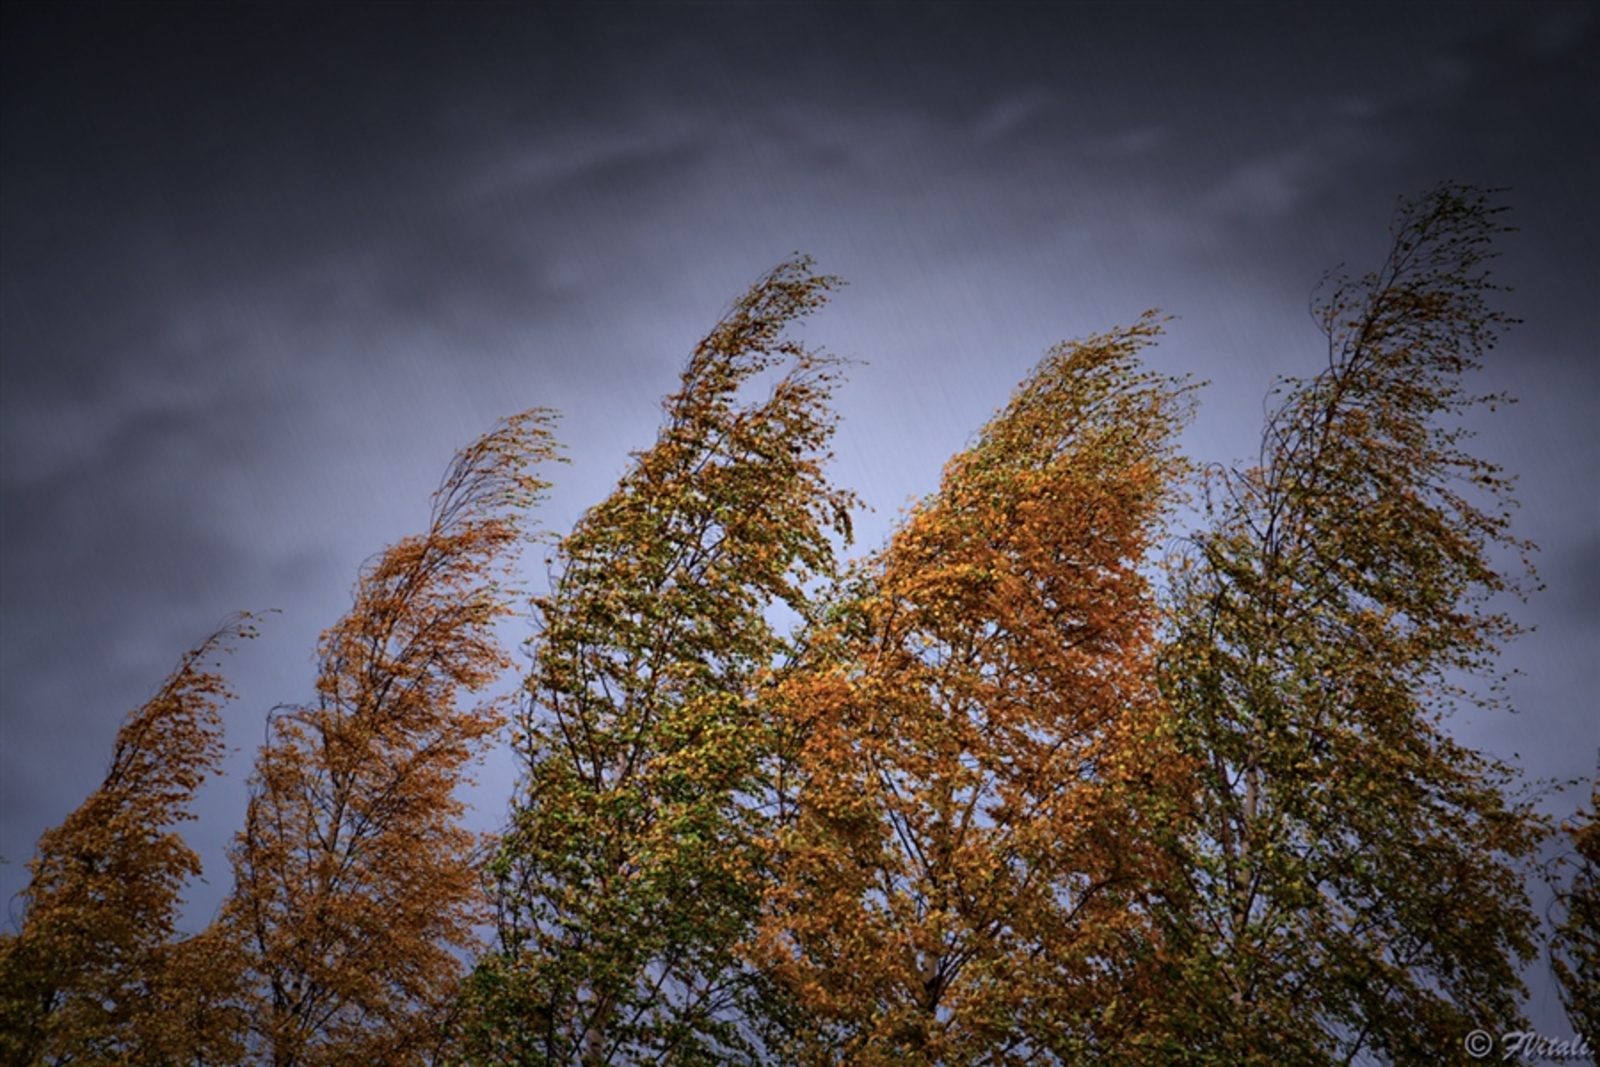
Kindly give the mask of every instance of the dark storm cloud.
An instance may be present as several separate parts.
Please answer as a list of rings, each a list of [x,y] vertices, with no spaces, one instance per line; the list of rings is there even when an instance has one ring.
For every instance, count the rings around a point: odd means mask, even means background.
[[[1565,551],[1545,568],[1556,600],[1569,618],[1587,630],[1600,631],[1600,536],[1592,536]],[[1600,473],[1591,468],[1589,472],[1591,476]]]

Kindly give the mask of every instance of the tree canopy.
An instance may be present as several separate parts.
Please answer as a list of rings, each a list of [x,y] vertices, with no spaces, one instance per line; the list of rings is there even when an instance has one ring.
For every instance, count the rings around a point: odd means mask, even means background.
[[[803,258],[784,264],[756,284],[695,349],[655,446],[639,454],[613,494],[588,512],[556,550],[554,588],[533,603],[540,623],[515,744],[525,766],[525,783],[492,869],[499,947],[480,962],[476,977],[478,1054],[491,1062],[591,1064],[654,1061],[724,1063],[760,1056],[760,1039],[740,1024],[758,984],[739,956],[761,900],[772,747],[759,696],[793,651],[768,618],[778,602],[805,619],[814,614],[809,586],[832,570],[833,534],[848,535],[850,495],[828,486],[821,472],[834,419],[827,405],[839,363],[784,336],[787,323],[817,307],[837,280],[815,275]],[[760,399],[761,376],[777,376]]]
[[[846,580],[775,701],[791,737],[787,817],[776,835],[777,878],[768,895],[759,956],[807,1010],[801,1046],[811,1056],[886,1063],[1029,1063],[1109,1048],[1123,1021],[1105,1008],[1140,995],[1142,955],[1133,948],[1149,931],[1148,887],[1161,881],[1162,832],[1181,800],[1172,725],[1153,683],[1156,605],[1140,565],[1159,528],[1158,517],[1183,469],[1171,442],[1183,415],[1182,387],[1139,369],[1135,353],[1160,331],[1151,317],[1130,329],[1054,349],[970,448],[950,461],[939,491],[912,511],[888,544]]]
[[[564,538],[545,540],[549,588],[526,601],[528,665],[514,698],[489,695],[512,668],[495,626],[518,611],[513,569],[558,450],[543,408],[504,421],[458,455],[436,496],[427,532],[394,544],[362,569],[349,613],[321,637],[314,699],[272,711],[232,858],[233,888],[217,920],[197,935],[178,931],[179,894],[200,863],[176,831],[200,782],[221,767],[223,679],[204,664],[250,628],[241,618],[203,642],[120,732],[105,783],[38,846],[17,932],[0,935],[0,1050],[11,1063],[492,1064],[1411,1064],[1455,1056],[1469,1032],[1522,1030],[1520,970],[1545,941],[1577,1031],[1594,1037],[1596,832],[1592,810],[1566,825],[1579,864],[1543,934],[1527,880],[1552,827],[1517,790],[1516,768],[1462,744],[1451,728],[1457,707],[1501,705],[1494,656],[1519,631],[1504,600],[1532,589],[1531,547],[1512,532],[1512,477],[1470,451],[1465,416],[1509,398],[1475,393],[1470,380],[1508,325],[1486,267],[1503,226],[1491,193],[1447,183],[1400,207],[1387,260],[1361,279],[1330,278],[1312,304],[1327,347],[1320,372],[1279,382],[1256,460],[1241,467],[1195,465],[1177,447],[1197,390],[1140,362],[1165,329],[1160,316],[1053,347],[876,551],[844,563],[856,498],[826,474],[844,362],[791,336],[841,283],[798,255],[758,280],[693,351],[656,439]],[[521,772],[504,829],[485,839],[460,824],[473,761],[492,745],[510,746]]]
[[[189,805],[204,779],[219,772],[224,750],[221,706],[231,695],[215,661],[239,640],[255,635],[248,616],[241,615],[225,624],[188,653],[149,701],[131,713],[118,733],[104,782],[59,826],[44,834],[32,859],[20,932],[0,935],[0,1049],[8,1063],[191,1062],[227,1058],[237,1052],[229,1026],[217,1024],[211,1005],[232,994],[231,975],[214,966],[219,946],[209,936],[179,937],[177,927],[182,888],[201,869],[199,857],[183,840],[177,825],[194,817]]]
[[[547,484],[528,468],[555,458],[548,413],[536,408],[507,420],[459,454],[436,495],[428,532],[393,545],[363,570],[350,613],[321,637],[316,702],[275,712],[269,741],[258,754],[248,810],[232,856],[236,884],[217,925],[241,954],[248,1044],[254,1055],[276,1067],[357,1062],[395,1064],[434,1062],[449,1052],[461,966],[457,954],[477,947],[473,924],[484,916],[474,863],[480,842],[458,824],[464,806],[455,793],[467,767],[504,723],[500,701],[464,702],[511,665],[492,628],[511,608],[494,580],[523,544],[525,515]]]

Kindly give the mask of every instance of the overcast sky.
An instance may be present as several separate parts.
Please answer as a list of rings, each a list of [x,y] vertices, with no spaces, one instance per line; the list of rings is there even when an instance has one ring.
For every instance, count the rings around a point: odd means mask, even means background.
[[[1240,461],[1253,452],[1273,375],[1316,373],[1324,354],[1306,300],[1326,268],[1376,266],[1397,199],[1447,179],[1504,187],[1515,226],[1496,268],[1515,327],[1481,379],[1523,399],[1484,422],[1474,447],[1521,476],[1519,533],[1540,543],[1545,590],[1517,612],[1535,630],[1507,654],[1518,711],[1456,723],[1460,737],[1541,777],[1592,776],[1600,743],[1600,433],[1594,317],[1600,286],[1600,21],[1595,4],[643,5],[153,5],[5,5],[0,109],[0,784],[0,897],[13,921],[34,842],[98,784],[122,716],[149,697],[183,653],[235,609],[281,609],[227,665],[241,698],[228,709],[229,741],[245,753],[203,795],[193,831],[211,882],[191,892],[194,923],[204,922],[228,880],[222,847],[242,816],[248,760],[272,705],[310,697],[315,637],[342,614],[362,560],[425,525],[430,494],[454,452],[501,417],[535,404],[558,407],[571,460],[541,517],[563,532],[649,442],[689,350],[755,277],[798,250],[851,283],[803,327],[806,339],[862,361],[841,391],[836,478],[878,509],[858,522],[862,549],[876,546],[906,499],[932,490],[945,461],[1054,342],[1129,323],[1150,306],[1178,316],[1152,363],[1211,381],[1186,444],[1198,460]],[[504,757],[489,761],[477,821],[493,825],[514,773]],[[1530,1011],[1547,1032],[1570,1032],[1539,966]]]

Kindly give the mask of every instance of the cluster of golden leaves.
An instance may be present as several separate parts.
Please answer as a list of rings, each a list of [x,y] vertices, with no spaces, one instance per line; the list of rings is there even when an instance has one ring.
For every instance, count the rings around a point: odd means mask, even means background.
[[[469,779],[465,770],[505,722],[504,701],[463,701],[487,686],[511,665],[492,629],[512,609],[496,584],[524,542],[523,518],[547,484],[528,469],[555,458],[549,413],[536,408],[508,420],[459,455],[437,494],[428,533],[396,543],[364,570],[349,614],[321,638],[316,704],[280,710],[271,722],[272,738],[258,755],[245,827],[232,854],[236,885],[219,922],[243,952],[251,1046],[276,1064],[433,1063],[447,1045],[465,953],[479,946],[472,927],[487,918],[477,879],[478,839],[459,825],[463,807],[454,790]]]
[[[437,1062],[447,1054],[464,955],[479,947],[473,925],[488,918],[477,863],[483,842],[460,826],[466,769],[506,720],[503,701],[467,701],[511,665],[492,629],[511,609],[499,585],[522,543],[525,515],[547,484],[529,469],[555,457],[547,412],[535,409],[506,421],[459,454],[437,495],[428,533],[393,545],[363,571],[350,613],[322,636],[315,704],[279,710],[257,758],[245,826],[232,851],[235,885],[217,920],[199,936],[179,937],[175,930],[180,888],[201,866],[175,829],[200,782],[221,762],[223,680],[199,665],[230,640],[253,633],[243,620],[230,624],[188,655],[157,696],[127,719],[104,785],[38,845],[21,934],[0,940],[0,1049],[15,1063],[396,1064]]]
[[[970,449],[951,460],[938,493],[914,509],[884,550],[860,569],[834,614],[779,689],[778,702],[798,743],[789,773],[791,818],[775,834],[779,874],[761,924],[758,957],[797,997],[809,1022],[800,1036],[800,1059],[870,1063],[1026,1063],[1078,1057],[1113,1044],[1127,1017],[1093,1010],[1137,995],[1142,980],[1128,946],[1149,935],[1145,894],[1164,861],[1159,832],[1178,809],[1182,765],[1170,743],[1172,727],[1153,685],[1155,604],[1140,566],[1182,467],[1171,446],[1185,409],[1182,385],[1137,370],[1136,352],[1160,331],[1149,316],[1131,329],[1054,349]]]
[[[254,635],[248,616],[240,615],[188,653],[156,694],[128,718],[119,732],[105,781],[59,826],[43,834],[29,866],[32,878],[23,896],[25,920],[18,934],[0,934],[0,1053],[8,1064],[222,1062],[236,1053],[236,1016],[225,1009],[230,983],[223,946],[213,933],[179,938],[175,927],[182,886],[200,872],[200,861],[175,828],[193,817],[188,805],[199,784],[219,770],[224,751],[220,706],[231,696],[222,675],[205,668],[234,641]]]

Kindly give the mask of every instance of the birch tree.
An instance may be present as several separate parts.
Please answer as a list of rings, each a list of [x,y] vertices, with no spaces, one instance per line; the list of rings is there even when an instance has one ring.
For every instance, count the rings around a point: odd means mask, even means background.
[[[553,590],[533,603],[539,620],[517,743],[525,768],[512,823],[492,868],[499,937],[473,977],[475,1055],[481,1062],[526,1064],[725,1063],[760,1060],[760,980],[739,955],[760,904],[766,861],[761,850],[771,744],[758,701],[765,680],[791,653],[767,615],[775,604],[807,617],[809,584],[832,569],[832,537],[848,535],[849,496],[830,487],[821,473],[834,418],[827,404],[840,364],[785,336],[787,324],[818,307],[837,280],[813,273],[809,259],[781,264],[752,288],[694,351],[655,445],[639,454],[612,495],[589,511],[555,552]]]
[[[1184,766],[1173,748],[1173,723],[1154,686],[1156,601],[1142,566],[1157,540],[1161,515],[1184,468],[1172,445],[1187,408],[1184,386],[1141,369],[1135,354],[1160,332],[1149,316],[1134,327],[1054,348],[970,448],[949,461],[939,491],[912,511],[885,548],[856,572],[779,693],[795,746],[788,790],[793,812],[774,836],[776,879],[763,917],[759,956],[804,1009],[788,1054],[794,1061],[866,1064],[1030,1064],[1106,1058],[1137,1029],[1152,937],[1149,903],[1166,864],[1165,835],[1184,802]]]
[[[248,1043],[255,1060],[281,1067],[336,1063],[403,1064],[437,1062],[449,1053],[463,957],[479,946],[474,924],[487,918],[476,872],[481,841],[461,826],[458,788],[469,781],[468,768],[505,722],[505,700],[472,699],[512,665],[495,638],[494,625],[511,610],[499,582],[523,543],[526,513],[547,485],[535,470],[556,455],[547,412],[535,409],[507,420],[459,454],[435,497],[429,531],[388,548],[362,572],[350,613],[321,637],[315,702],[278,711],[257,759],[245,824],[233,852],[235,887],[220,926],[246,956]]]
[[[1494,656],[1518,628],[1503,608],[1532,578],[1525,545],[1511,533],[1512,482],[1498,467],[1468,452],[1463,415],[1506,402],[1502,396],[1474,394],[1467,382],[1509,319],[1494,307],[1487,265],[1501,210],[1481,191],[1446,184],[1399,210],[1386,262],[1358,282],[1335,278],[1313,306],[1327,343],[1326,368],[1312,379],[1286,381],[1266,426],[1258,462],[1241,471],[1213,470],[1207,484],[1207,525],[1171,573],[1171,622],[1160,681],[1181,722],[1180,744],[1202,771],[1198,814],[1169,910],[1175,1036],[1170,1054],[1183,1062],[1273,1063],[1422,1062],[1457,1053],[1467,1032],[1521,1030],[1519,965],[1533,952],[1536,923],[1525,888],[1527,863],[1546,829],[1530,808],[1508,798],[1514,769],[1455,740],[1449,718],[1453,708],[1498,706]]]
[[[185,937],[177,932],[183,887],[201,872],[200,858],[177,831],[180,824],[195,817],[190,809],[197,788],[220,770],[225,748],[221,708],[232,695],[214,662],[238,640],[255,636],[247,615],[239,615],[186,654],[152,699],[129,715],[119,731],[105,780],[63,823],[42,835],[32,861],[19,933],[0,935],[0,1051],[8,1064],[170,1064],[229,1061],[238,1054],[236,1018],[226,1005],[235,975],[232,953],[213,933]]]

